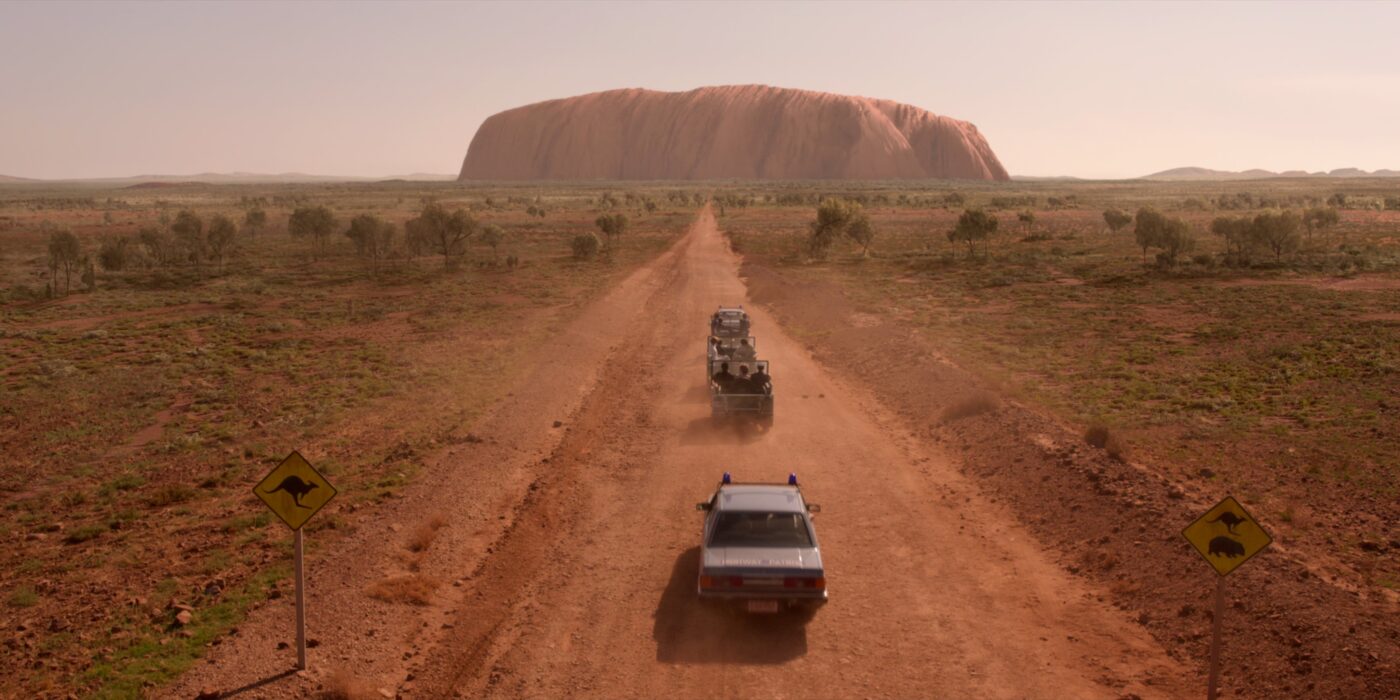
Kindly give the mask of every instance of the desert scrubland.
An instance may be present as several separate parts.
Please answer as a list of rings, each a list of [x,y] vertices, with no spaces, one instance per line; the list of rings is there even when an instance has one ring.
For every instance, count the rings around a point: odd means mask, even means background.
[[[570,320],[586,302],[677,238],[702,202],[698,192],[639,188],[627,193],[604,187],[463,188],[447,184],[390,182],[370,185],[147,185],[110,190],[87,186],[23,185],[0,189],[0,516],[3,649],[2,696],[93,692],[122,697],[173,677],[238,622],[251,604],[289,591],[286,527],[252,498],[251,484],[294,447],[311,457],[342,492],[309,526],[313,552],[356,528],[364,514],[397,495],[435,448],[478,438],[460,431],[528,368],[519,359]],[[474,218],[459,246],[412,242],[404,222],[419,216],[427,199]],[[335,220],[322,236],[288,234],[288,221],[295,209],[329,207]],[[374,253],[347,236],[351,221],[369,214],[395,227]],[[604,213],[631,217],[626,230],[610,242],[594,221]],[[51,269],[50,243],[71,233],[78,250]],[[237,228],[215,255],[213,219],[222,214]],[[576,256],[571,242],[579,236],[594,238],[595,254]],[[200,232],[180,228],[181,211],[200,218]],[[262,226],[245,226],[248,211],[265,212]],[[181,625],[178,605],[193,609],[192,621]]]
[[[0,624],[11,631],[0,694],[185,697],[258,683],[253,696],[399,694],[406,697],[705,693],[721,668],[725,693],[773,694],[1178,697],[1194,692],[1207,649],[1213,575],[1178,532],[1224,494],[1235,494],[1275,537],[1275,545],[1231,576],[1225,687],[1235,697],[1388,697],[1400,690],[1396,444],[1400,354],[1400,191],[1393,180],[1300,178],[1220,183],[870,181],[541,184],[160,185],[118,189],[30,184],[0,188],[0,444],[7,468],[0,475]],[[825,508],[820,524],[833,602],[805,628],[763,627],[709,615],[694,603],[696,499],[726,469],[776,481],[795,469]],[[342,492],[308,527],[313,573],[313,672],[291,677],[285,647],[290,537],[248,489],[293,447],[302,450]],[[763,356],[772,361],[778,421],[766,435],[712,426],[699,370],[705,320],[715,304],[748,302]]]

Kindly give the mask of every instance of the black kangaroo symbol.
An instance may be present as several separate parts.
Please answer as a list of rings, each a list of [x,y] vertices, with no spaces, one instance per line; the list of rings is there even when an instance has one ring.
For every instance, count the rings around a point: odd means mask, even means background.
[[[1235,530],[1235,526],[1248,522],[1243,518],[1238,516],[1232,511],[1227,510],[1214,519],[1210,521],[1211,523],[1220,522],[1225,523],[1230,534],[1238,534]]]
[[[302,497],[319,486],[315,483],[307,483],[295,475],[284,478],[274,489],[263,491],[269,494],[279,491],[283,491],[292,496],[295,505],[300,508],[309,509],[309,507],[302,505],[300,501]]]

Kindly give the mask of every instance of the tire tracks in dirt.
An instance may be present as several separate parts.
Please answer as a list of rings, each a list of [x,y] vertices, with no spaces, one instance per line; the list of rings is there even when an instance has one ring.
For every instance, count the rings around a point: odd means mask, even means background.
[[[559,446],[540,462],[541,474],[529,487],[529,494],[515,510],[510,528],[487,550],[490,555],[463,581],[465,605],[451,618],[449,631],[422,665],[422,671],[404,691],[411,698],[476,697],[500,680],[500,674],[487,670],[531,624],[547,588],[572,581],[569,547],[586,510],[582,504],[589,497],[591,468],[612,462],[625,452],[648,452],[661,440],[635,428],[646,425],[656,396],[639,388],[651,383],[659,370],[658,343],[669,331],[662,292],[674,284],[678,261],[672,259],[659,273],[664,280],[624,335],[624,342],[614,350]],[[659,319],[661,324],[647,325],[649,319]]]
[[[312,671],[291,675],[295,651],[278,645],[291,639],[292,596],[267,601],[253,610],[230,637],[222,638],[205,659],[169,685],[152,692],[154,698],[189,698],[197,695],[278,698],[311,695],[335,672],[347,672],[366,685],[392,692],[419,671],[420,650],[434,648],[439,638],[452,632],[449,612],[465,607],[463,572],[478,571],[500,543],[506,542],[559,476],[550,458],[575,430],[569,425],[589,401],[600,378],[612,372],[606,362],[620,350],[617,329],[632,327],[674,266],[680,241],[588,306],[554,338],[540,348],[522,348],[519,362],[532,367],[510,393],[478,420],[455,431],[481,436],[481,442],[454,441],[424,459],[424,469],[399,499],[376,505],[368,516],[360,518],[355,531],[325,551],[313,550],[308,562],[308,636],[319,643],[308,654]],[[424,607],[370,598],[367,588],[415,569],[414,574],[443,583]],[[408,551],[415,526],[437,516],[446,522],[425,554],[413,560]]]
[[[536,486],[514,514],[514,526],[464,583],[463,607],[450,619],[451,631],[426,657],[408,695],[415,697],[916,697],[1177,697],[1183,695],[1183,671],[1125,615],[1102,602],[1104,593],[1061,571],[1007,510],[956,471],[948,456],[929,449],[861,389],[829,375],[761,310],[754,310],[761,355],[773,361],[779,404],[776,427],[766,435],[711,425],[702,377],[704,320],[714,304],[744,299],[736,265],[706,210],[683,242],[623,350],[615,353]],[[746,480],[780,480],[793,469],[826,508],[819,524],[834,601],[807,626],[706,611],[693,597],[699,523],[691,507],[727,468]]]

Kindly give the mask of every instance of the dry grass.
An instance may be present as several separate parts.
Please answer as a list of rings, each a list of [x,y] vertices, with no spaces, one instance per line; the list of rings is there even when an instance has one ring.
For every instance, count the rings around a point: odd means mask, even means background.
[[[340,667],[334,670],[326,680],[320,696],[321,700],[371,700],[380,697],[372,683],[360,678],[346,668]]]
[[[941,418],[942,423],[947,424],[984,414],[995,412],[1000,406],[1000,401],[996,396],[988,392],[978,392],[957,402],[944,411]]]
[[[426,552],[434,541],[438,532],[448,522],[443,514],[434,514],[416,527],[411,536],[408,543],[409,550],[416,553]]]
[[[1094,424],[1087,429],[1084,438],[1086,442],[1093,447],[1105,450],[1109,457],[1119,461],[1124,461],[1128,458],[1126,446],[1120,437],[1103,424]]]
[[[371,598],[387,602],[393,602],[424,606],[429,605],[432,601],[432,594],[440,585],[440,581],[428,576],[417,573],[388,577],[373,584],[368,588],[367,593]]]

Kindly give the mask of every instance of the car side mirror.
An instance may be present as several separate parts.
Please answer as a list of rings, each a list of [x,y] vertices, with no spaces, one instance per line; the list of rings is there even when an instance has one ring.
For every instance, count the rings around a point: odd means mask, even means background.
[[[698,511],[710,511],[710,502],[701,502],[700,503],[696,503],[695,508]]]
[[[817,504],[807,504],[806,508],[809,513],[816,514],[821,512],[821,506]]]

